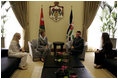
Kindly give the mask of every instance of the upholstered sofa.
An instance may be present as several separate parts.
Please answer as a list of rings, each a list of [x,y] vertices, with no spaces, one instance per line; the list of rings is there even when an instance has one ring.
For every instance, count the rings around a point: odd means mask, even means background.
[[[87,48],[87,43],[85,41],[84,46],[84,48],[82,53],[83,54],[79,55],[80,60],[84,60],[85,59],[85,55]],[[66,52],[69,53],[69,48],[71,48],[73,41],[69,41],[65,43],[66,48]]]
[[[18,67],[19,64],[21,59],[20,58],[8,57],[8,49],[1,49],[1,78],[9,78]]]
[[[38,41],[39,40],[35,39],[31,41],[28,41],[29,48],[29,52],[31,56],[33,61],[36,61],[40,60],[40,51],[37,50],[38,42]],[[49,44],[49,48],[51,49],[52,45],[51,43],[47,43]]]
[[[104,61],[104,67],[108,70],[114,75],[117,77],[117,50],[115,48],[112,53],[113,54],[113,58],[108,58],[110,59],[106,58]],[[116,58],[116,59],[115,60],[115,58]]]

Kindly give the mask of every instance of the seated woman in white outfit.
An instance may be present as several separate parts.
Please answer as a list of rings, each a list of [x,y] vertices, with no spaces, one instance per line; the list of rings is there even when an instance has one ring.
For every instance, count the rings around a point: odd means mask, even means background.
[[[24,53],[24,49],[23,51],[20,46],[19,41],[21,37],[20,33],[15,33],[9,47],[8,54],[9,57],[14,57],[21,58],[21,61],[19,65],[19,68],[23,69],[27,69],[27,65],[26,60],[27,62],[27,55],[28,55],[25,51]]]

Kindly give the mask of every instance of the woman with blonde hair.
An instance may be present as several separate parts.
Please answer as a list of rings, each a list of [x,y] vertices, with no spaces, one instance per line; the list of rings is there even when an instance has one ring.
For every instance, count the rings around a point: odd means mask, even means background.
[[[19,68],[23,69],[27,69],[27,65],[26,60],[27,62],[27,55],[29,55],[25,52],[23,51],[25,50],[21,49],[19,42],[19,41],[21,37],[20,33],[15,33],[9,47],[8,54],[9,57],[14,57],[21,58],[21,61],[19,65]]]

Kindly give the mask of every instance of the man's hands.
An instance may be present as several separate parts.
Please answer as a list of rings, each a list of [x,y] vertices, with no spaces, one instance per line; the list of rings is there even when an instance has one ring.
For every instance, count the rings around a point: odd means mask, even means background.
[[[114,57],[114,59],[117,59],[117,57]]]
[[[24,54],[25,51],[23,47],[21,50],[21,52],[23,52]]]
[[[48,45],[45,47],[48,48]]]
[[[71,49],[74,49],[74,46],[72,46]]]
[[[96,52],[95,50],[95,53],[99,53],[100,51],[98,48]]]

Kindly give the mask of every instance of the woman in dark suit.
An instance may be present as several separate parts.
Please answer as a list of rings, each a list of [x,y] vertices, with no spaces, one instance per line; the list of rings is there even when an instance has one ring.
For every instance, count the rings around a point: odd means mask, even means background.
[[[95,53],[95,58],[94,63],[96,64],[95,68],[101,68],[103,64],[104,59],[107,58],[111,58],[112,56],[112,47],[113,47],[110,39],[108,33],[103,33],[102,36],[102,50],[98,50],[97,48],[97,51]]]

